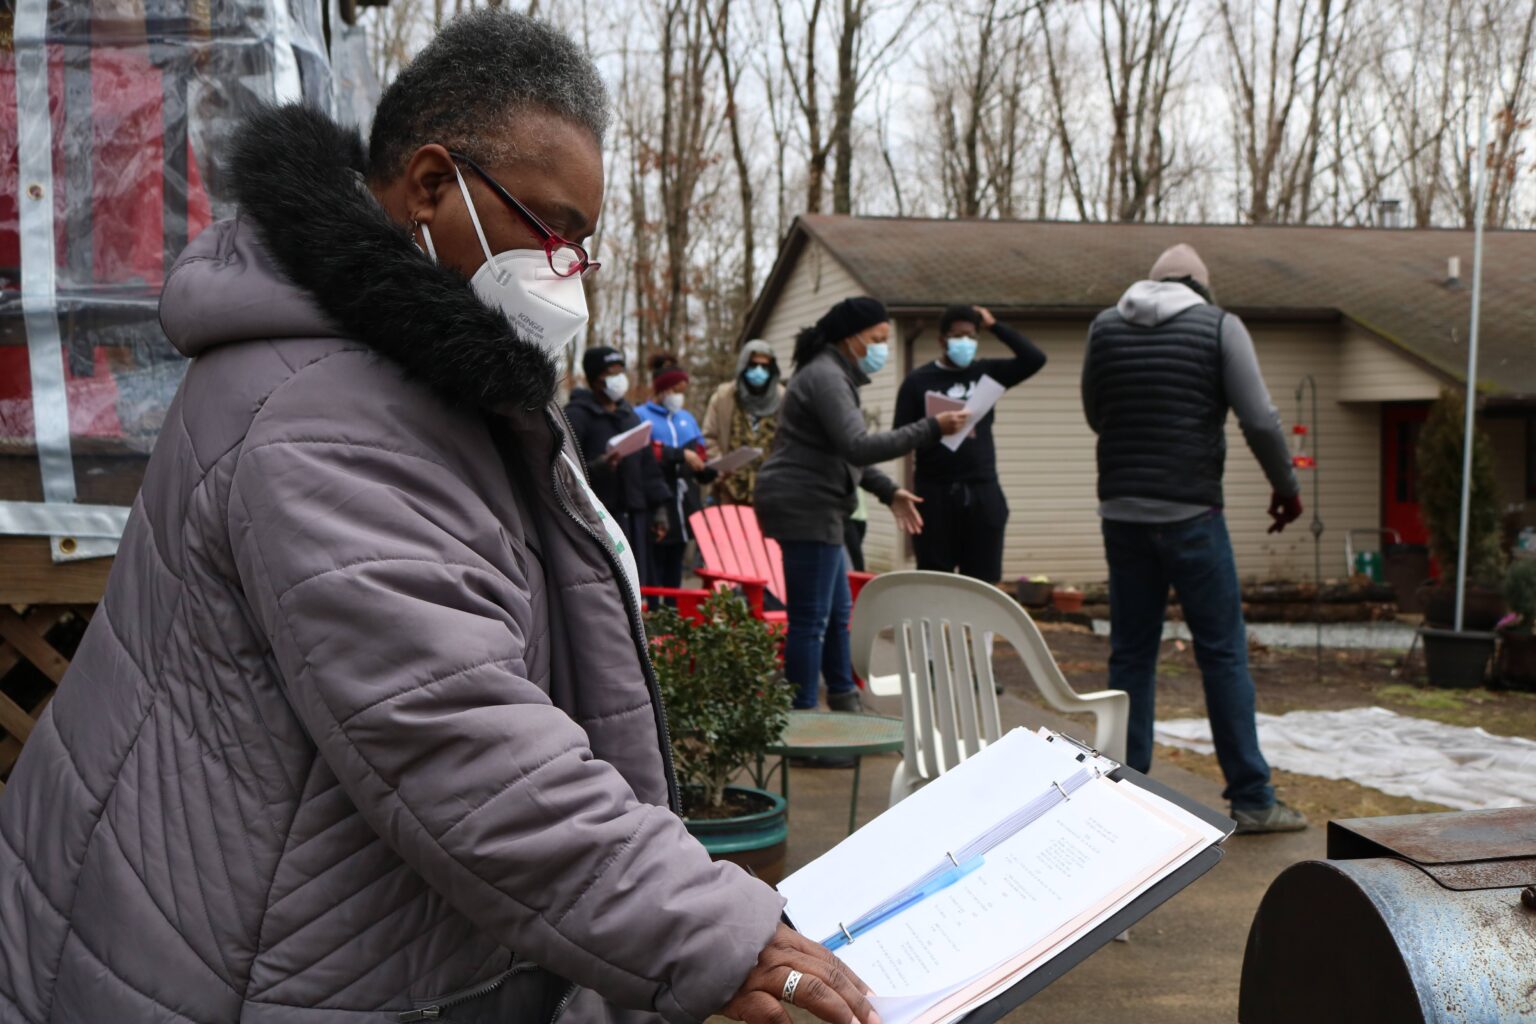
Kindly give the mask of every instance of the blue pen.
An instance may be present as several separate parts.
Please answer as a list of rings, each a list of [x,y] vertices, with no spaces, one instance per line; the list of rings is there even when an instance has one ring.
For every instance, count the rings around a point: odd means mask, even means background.
[[[984,864],[984,857],[978,855],[945,871],[909,895],[879,911],[842,928],[822,943],[829,950],[838,950],[855,939],[907,909],[954,884]]]

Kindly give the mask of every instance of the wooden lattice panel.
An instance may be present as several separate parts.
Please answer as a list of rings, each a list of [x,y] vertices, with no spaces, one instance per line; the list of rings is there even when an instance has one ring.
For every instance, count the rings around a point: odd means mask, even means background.
[[[0,791],[43,711],[49,703],[69,666],[69,657],[48,638],[53,630],[74,615],[88,621],[95,608],[91,605],[34,605],[30,607],[0,606]]]

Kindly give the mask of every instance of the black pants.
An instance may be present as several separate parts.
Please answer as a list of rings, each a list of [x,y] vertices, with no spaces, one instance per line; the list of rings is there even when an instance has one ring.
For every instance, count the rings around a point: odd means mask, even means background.
[[[857,520],[850,518],[845,519],[844,544],[848,555],[851,571],[858,572],[866,572],[863,550],[863,543],[867,529],[867,520]]]
[[[656,585],[654,569],[651,558],[652,543],[650,533],[650,525],[652,518],[649,512],[643,509],[627,511],[619,523],[629,542],[636,561],[637,572],[642,586]]]
[[[650,553],[654,577],[654,585],[669,588],[678,588],[682,584],[684,555],[686,548],[686,543],[657,543],[652,545]]]
[[[962,482],[940,482],[918,478],[913,489],[923,501],[919,507],[924,523],[922,532],[912,538],[918,569],[942,572],[955,572],[990,583],[1001,580],[1004,536],[1009,510],[1001,487],[997,480]]]

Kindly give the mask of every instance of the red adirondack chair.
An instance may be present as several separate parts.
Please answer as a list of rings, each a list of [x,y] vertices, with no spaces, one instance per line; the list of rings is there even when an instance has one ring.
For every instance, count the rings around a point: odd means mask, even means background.
[[[671,599],[680,615],[685,618],[703,622],[702,604],[712,595],[712,589],[673,588],[659,587],[641,587],[641,598]]]
[[[752,507],[741,505],[714,505],[695,513],[688,520],[705,564],[697,573],[710,588],[722,584],[740,587],[757,617],[772,623],[787,623],[787,613],[781,610],[786,596],[782,552],[778,542],[763,535]],[[864,584],[874,578],[873,574],[849,572],[849,585],[855,602]],[[765,599],[770,594],[781,609],[767,609]]]

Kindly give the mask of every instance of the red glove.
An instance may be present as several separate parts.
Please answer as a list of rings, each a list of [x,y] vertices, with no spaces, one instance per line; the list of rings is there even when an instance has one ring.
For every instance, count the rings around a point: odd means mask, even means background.
[[[1273,534],[1282,532],[1287,525],[1299,519],[1303,512],[1303,508],[1298,495],[1283,497],[1273,492],[1268,512],[1274,521],[1267,532]]]

